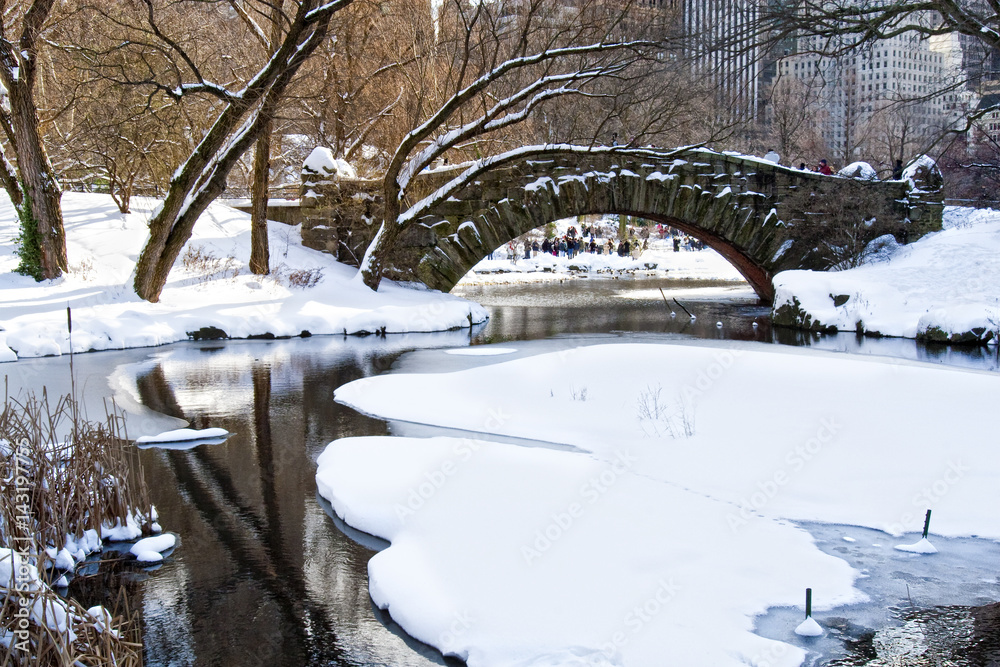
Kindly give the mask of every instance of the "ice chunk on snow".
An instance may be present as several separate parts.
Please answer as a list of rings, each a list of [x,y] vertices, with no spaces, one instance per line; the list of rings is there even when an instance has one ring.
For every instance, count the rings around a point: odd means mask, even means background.
[[[934,554],[939,552],[926,538],[923,538],[916,543],[908,545],[896,545],[895,549],[902,551],[920,554]]]
[[[795,633],[801,636],[810,637],[820,636],[824,633],[821,627],[810,615],[800,624],[795,629]]]

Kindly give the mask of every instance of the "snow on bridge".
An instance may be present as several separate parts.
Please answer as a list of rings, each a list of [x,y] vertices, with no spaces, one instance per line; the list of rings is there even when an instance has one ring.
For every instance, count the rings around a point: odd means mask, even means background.
[[[855,243],[874,227],[905,244],[941,227],[943,188],[936,167],[918,161],[903,181],[884,181],[824,175],[782,166],[757,158],[702,149],[604,149],[588,152],[576,150],[504,164],[481,175],[412,224],[392,258],[392,278],[416,280],[448,292],[474,264],[510,240],[554,220],[593,214],[626,214],[670,225],[705,242],[733,264],[767,303],[773,300],[772,276],[785,269],[831,269],[844,259],[837,246]],[[302,235],[305,245],[333,253],[341,260],[356,265],[381,222],[381,182],[361,179],[325,179],[306,175],[303,182]],[[414,201],[458,175],[465,165],[423,173]]]

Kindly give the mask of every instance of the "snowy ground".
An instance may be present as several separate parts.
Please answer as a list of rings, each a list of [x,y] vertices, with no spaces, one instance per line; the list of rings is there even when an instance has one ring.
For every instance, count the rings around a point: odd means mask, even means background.
[[[269,229],[272,276],[262,277],[249,274],[249,216],[221,204],[213,204],[195,227],[194,235],[175,267],[157,305],[142,301],[132,292],[132,272],[147,235],[147,224],[156,199],[133,200],[133,214],[121,215],[108,195],[64,193],[63,202],[70,271],[59,280],[40,282],[12,273],[18,262],[13,241],[18,232],[15,213],[5,196],[0,204],[0,361],[68,353],[69,347],[65,307],[72,307],[74,352],[159,345],[189,338],[187,333],[208,326],[218,327],[234,338],[269,333],[279,336],[296,336],[305,330],[313,334],[373,332],[385,326],[390,332],[434,331],[469,325],[468,315],[481,322],[488,316],[481,306],[446,294],[408,289],[386,282],[376,295],[354,279],[357,271],[334,261],[330,256],[301,246],[297,228],[271,222]],[[295,287],[291,278],[294,271],[310,271],[322,277],[314,287]]]
[[[944,231],[929,235],[909,245],[901,247],[887,259],[840,272],[786,271],[775,276],[775,310],[798,303],[798,318],[811,317],[816,326],[831,327],[844,331],[862,330],[874,334],[936,340],[963,339],[965,343],[980,340],[1000,330],[1000,211],[945,207]]]
[[[998,378],[990,374],[760,345],[711,346],[699,345],[599,345],[514,359],[490,355],[477,367],[435,374],[399,373],[357,380],[337,390],[337,400],[385,418],[564,444],[562,449],[455,438],[353,438],[333,442],[319,459],[318,488],[348,524],[392,542],[369,565],[371,595],[412,635],[478,667],[497,665],[800,665],[804,650],[753,634],[754,617],[771,607],[803,605],[804,588],[813,587],[815,610],[864,600],[855,571],[843,560],[825,553],[792,520],[866,526],[886,532],[884,547],[917,543],[926,509],[934,509],[930,535],[1000,537],[995,481],[1000,473],[1000,450],[993,447]],[[928,557],[898,552],[902,559]]]
[[[626,273],[656,277],[744,282],[742,275],[718,253],[708,248],[699,251],[684,249],[674,253],[670,238],[663,240],[649,239],[649,247],[636,259],[614,255],[581,253],[572,259],[539,253],[530,259],[523,259],[523,249],[515,259],[508,258],[507,248],[503,247],[494,253],[494,259],[487,258],[481,261],[459,282],[459,286],[491,284],[508,284],[559,280],[584,275],[591,278]],[[572,220],[557,222],[559,233],[565,233],[565,228]]]

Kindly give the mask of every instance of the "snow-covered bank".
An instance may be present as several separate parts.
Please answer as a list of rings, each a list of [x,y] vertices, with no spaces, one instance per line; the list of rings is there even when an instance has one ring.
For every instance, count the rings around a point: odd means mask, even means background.
[[[997,376],[906,363],[745,345],[731,347],[632,344],[595,346],[505,361],[463,371],[425,375],[392,374],[355,381],[337,390],[337,400],[381,417],[574,445],[584,453],[457,439],[360,438],[337,441],[320,458],[316,484],[348,524],[390,540],[393,545],[373,558],[369,566],[372,598],[417,638],[467,659],[470,665],[798,665],[805,652],[752,634],[753,618],[769,607],[801,605],[804,587],[814,588],[816,610],[863,599],[847,563],[821,552],[789,519],[869,526],[895,535],[920,530],[926,508],[935,510],[931,534],[1000,538],[994,483],[1000,473],[1000,450],[988,445],[996,428],[991,408],[1000,394]],[[886,537],[887,546],[914,542],[912,537]]]
[[[74,352],[152,346],[187,339],[189,332],[212,326],[237,339],[255,335],[298,336],[304,331],[316,334],[374,332],[384,328],[390,332],[438,331],[486,320],[487,312],[478,305],[446,294],[406,288],[386,281],[376,294],[353,279],[357,270],[337,263],[331,256],[301,246],[297,228],[270,222],[269,230],[272,276],[254,276],[248,270],[250,233],[249,216],[221,204],[213,204],[194,228],[194,235],[176,263],[158,304],[141,301],[131,289],[131,274],[147,235],[147,224],[157,200],[133,199],[133,213],[121,215],[108,195],[66,193],[62,196],[70,269],[61,279],[41,282],[12,273],[18,262],[13,241],[18,232],[16,216],[6,197],[0,205],[0,360],[64,354],[70,351],[65,308],[72,307]],[[314,286],[296,286],[314,281]]]
[[[774,323],[805,328],[863,332],[868,334],[922,339],[939,342],[975,343],[989,340],[995,343],[1000,326],[1000,211],[945,207],[944,231],[929,235],[909,245],[898,248],[889,258],[840,272],[786,271],[775,276]]]

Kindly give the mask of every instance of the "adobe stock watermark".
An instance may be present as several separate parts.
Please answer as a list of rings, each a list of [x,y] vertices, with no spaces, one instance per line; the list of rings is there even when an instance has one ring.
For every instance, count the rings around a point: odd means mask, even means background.
[[[16,600],[16,608],[11,628],[14,636],[13,649],[27,653],[31,651],[29,630],[31,609],[31,600],[29,596],[34,578],[30,563],[33,556],[37,552],[31,527],[31,481],[26,474],[25,466],[32,460],[29,441],[22,438],[12,452],[14,490],[13,499],[15,514],[12,535],[13,547],[12,554],[13,590]],[[6,588],[12,582],[2,582]]]
[[[629,640],[640,634],[653,619],[660,614],[677,595],[681,588],[672,578],[658,580],[658,587],[653,594],[627,612],[622,619],[622,627],[611,635],[610,639],[600,646],[601,651],[611,660],[616,659],[621,648],[627,645]]]
[[[726,372],[734,366],[737,360],[745,354],[745,350],[737,348],[726,348],[713,353],[713,361],[699,371],[694,381],[686,384],[680,391],[680,395],[683,400],[689,402],[701,397],[706,393],[724,376]]]
[[[934,507],[949,494],[952,488],[961,482],[967,472],[971,471],[971,467],[967,466],[960,460],[948,460],[942,474],[932,482],[922,487],[911,499],[911,504],[915,509],[914,513],[905,512],[900,515],[898,522],[888,525],[886,530],[892,534],[901,534],[913,529],[913,525],[920,525],[920,521],[925,517],[926,510]]]
[[[740,499],[738,512],[729,512],[726,520],[731,530],[735,533],[743,526],[747,525],[754,515],[766,506],[779,494],[780,490],[791,482],[807,465],[811,461],[823,451],[825,447],[834,441],[838,432],[844,427],[833,416],[820,419],[820,426],[813,436],[789,450],[784,457],[784,466],[775,470],[770,477],[756,483],[757,490],[748,496]]]
[[[445,460],[435,469],[425,472],[422,481],[415,486],[410,488],[404,502],[397,502],[394,506],[395,515],[404,523],[424,507],[429,500],[438,493],[461,468],[463,464],[468,462],[482,447],[480,442],[466,437],[456,442],[452,449],[451,457]],[[505,414],[501,408],[489,409],[487,418],[484,423],[484,430],[491,431],[499,428],[509,420],[509,416]]]
[[[456,645],[462,637],[472,629],[474,620],[468,611],[455,612],[453,613],[451,622],[447,628],[439,634],[437,647],[446,655],[450,654],[454,655],[458,648]]]
[[[564,510],[551,514],[549,523],[542,528],[536,530],[531,542],[521,546],[520,551],[526,563],[530,565],[553,547],[579,520],[586,512],[587,507],[593,505],[617,483],[621,477],[633,467],[637,459],[627,451],[619,450],[609,466],[599,474],[588,479],[578,490],[580,500],[569,503]]]

